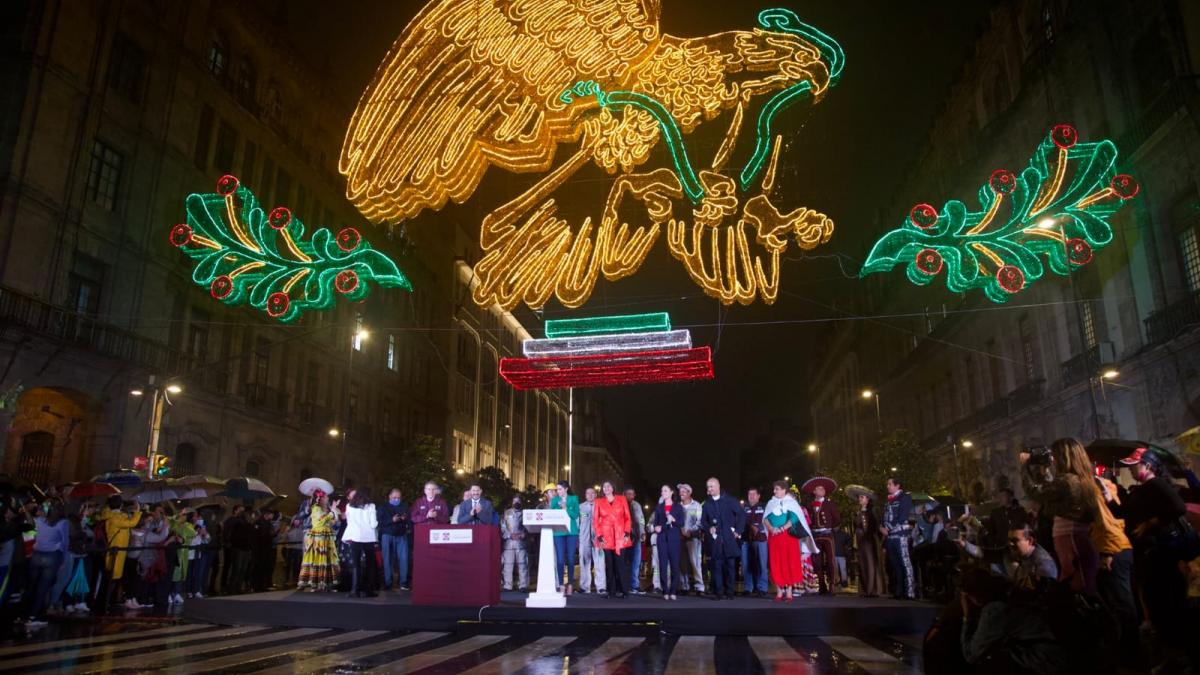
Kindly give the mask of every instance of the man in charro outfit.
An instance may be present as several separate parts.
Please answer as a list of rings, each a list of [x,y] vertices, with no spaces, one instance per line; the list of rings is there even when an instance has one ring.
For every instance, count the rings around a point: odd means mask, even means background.
[[[821,594],[834,594],[839,581],[835,556],[835,532],[841,523],[837,508],[828,495],[837,490],[837,484],[831,478],[820,476],[809,479],[802,487],[802,492],[812,496],[807,506],[810,525],[814,539],[819,551],[819,557],[815,565]]]
[[[912,525],[908,522],[913,510],[912,498],[903,490],[900,478],[893,476],[887,479],[886,486],[888,494],[884,507],[880,531],[885,540],[885,549],[888,565],[892,570],[895,583],[892,596],[899,599],[915,599],[915,589],[913,569],[909,550],[912,533]]]

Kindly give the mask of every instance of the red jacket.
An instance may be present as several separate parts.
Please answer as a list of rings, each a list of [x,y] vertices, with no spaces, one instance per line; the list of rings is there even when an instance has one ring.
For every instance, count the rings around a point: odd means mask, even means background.
[[[622,495],[615,495],[611,504],[605,496],[598,497],[595,502],[593,517],[593,527],[596,540],[596,546],[606,550],[619,551],[632,545],[629,535],[631,528],[631,520],[628,503]]]

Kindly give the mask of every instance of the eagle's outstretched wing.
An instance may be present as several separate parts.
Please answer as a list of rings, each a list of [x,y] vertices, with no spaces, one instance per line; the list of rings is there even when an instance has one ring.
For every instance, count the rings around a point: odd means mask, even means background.
[[[587,108],[565,104],[558,96],[579,80],[593,80],[613,88],[624,85],[631,67],[658,43],[659,0],[434,0],[409,25],[395,43],[362,96],[346,133],[338,168],[347,178],[347,195],[365,217],[375,222],[411,218],[425,208],[440,209],[449,198],[461,203],[474,192],[489,164],[517,172],[548,170],[558,143],[578,139],[578,119]]]

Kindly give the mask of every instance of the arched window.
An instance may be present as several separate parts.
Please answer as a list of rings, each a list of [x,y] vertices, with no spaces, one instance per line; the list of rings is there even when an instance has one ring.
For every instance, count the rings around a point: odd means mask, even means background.
[[[245,476],[252,478],[261,478],[261,463],[257,460],[251,459],[246,462],[245,467]]]
[[[41,431],[36,431],[25,434],[22,439],[17,472],[18,477],[25,479],[39,486],[44,486],[49,482],[55,436],[49,432]]]
[[[180,443],[176,447],[173,459],[173,468],[175,476],[184,476],[196,473],[196,447],[189,443]]]

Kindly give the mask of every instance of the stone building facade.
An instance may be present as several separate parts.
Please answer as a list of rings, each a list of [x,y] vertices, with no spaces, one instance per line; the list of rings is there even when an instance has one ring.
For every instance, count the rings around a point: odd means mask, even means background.
[[[18,50],[0,65],[9,90],[0,102],[0,415],[3,434],[0,470],[44,483],[65,483],[124,465],[147,452],[151,398],[128,395],[151,381],[179,385],[162,425],[159,450],[172,458],[173,474],[254,475],[287,494],[305,476],[368,482],[419,434],[442,438],[447,458],[467,470],[498,464],[520,484],[555,478],[566,454],[565,404],[557,397],[513,392],[496,379],[495,356],[516,353],[525,330],[514,318],[464,302],[462,270],[454,261],[472,250],[473,240],[453,221],[434,227],[369,227],[344,197],[344,182],[335,167],[350,109],[321,84],[325,76],[309,67],[277,33],[278,3],[20,0],[0,6],[0,30]],[[375,289],[367,300],[308,315],[295,324],[281,325],[257,311],[223,306],[190,280],[190,264],[166,241],[170,226],[185,219],[184,198],[191,192],[212,192],[219,176],[234,173],[266,206],[287,205],[311,227],[359,227],[368,241],[397,260],[417,291]]]
[[[960,471],[967,486],[1016,473],[1015,448],[1063,437],[1140,439],[1177,450],[1177,436],[1200,423],[1200,97],[1200,7],[1188,2],[1142,3],[1020,0],[995,5],[969,60],[948,93],[921,152],[904,171],[894,200],[869,234],[871,240],[901,223],[913,204],[959,198],[974,206],[973,196],[994,168],[1022,169],[1033,149],[1055,124],[1071,123],[1085,140],[1113,139],[1120,151],[1120,170],[1134,175],[1141,185],[1141,195],[1114,219],[1115,240],[1070,279],[1049,275],[1004,305],[992,305],[977,292],[960,296],[946,290],[942,281],[918,289],[899,270],[866,278],[838,301],[856,315],[882,318],[842,323],[827,333],[811,390],[811,415],[824,460],[866,466],[879,431],[911,428],[927,448],[947,453],[941,471],[953,472],[951,450],[960,449]]]

